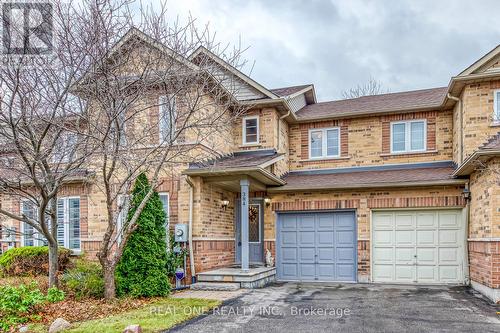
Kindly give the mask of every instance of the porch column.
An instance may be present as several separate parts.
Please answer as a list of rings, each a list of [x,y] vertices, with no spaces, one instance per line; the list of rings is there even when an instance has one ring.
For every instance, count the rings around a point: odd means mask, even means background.
[[[249,223],[248,218],[249,210],[248,206],[249,202],[249,179],[240,179],[241,195],[241,250],[241,262],[243,271],[249,271]]]

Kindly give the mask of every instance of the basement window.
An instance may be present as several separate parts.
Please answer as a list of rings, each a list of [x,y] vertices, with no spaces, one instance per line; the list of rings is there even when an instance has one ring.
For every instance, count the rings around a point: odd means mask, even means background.
[[[258,144],[259,142],[259,117],[257,116],[253,116],[249,117],[244,117],[243,120],[242,128],[243,132],[242,134],[243,138],[243,144]]]
[[[426,127],[426,120],[413,120],[411,121],[391,122],[391,153],[397,153],[420,152],[426,151],[427,132]]]
[[[323,129],[313,129],[309,131],[309,155],[310,159],[327,158],[334,158],[340,156],[340,128],[325,128]]]

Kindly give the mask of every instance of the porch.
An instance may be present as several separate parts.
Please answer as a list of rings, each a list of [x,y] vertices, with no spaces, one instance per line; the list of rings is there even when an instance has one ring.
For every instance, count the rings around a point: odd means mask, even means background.
[[[265,196],[268,186],[276,186],[283,185],[283,181],[272,173],[269,167],[284,157],[274,151],[263,151],[256,153],[239,153],[220,159],[202,164],[192,165],[184,172],[201,191],[195,191],[195,202],[205,202],[209,205],[195,207],[195,213],[199,208],[198,217],[193,226],[193,232],[195,239],[201,243],[214,242],[210,245],[203,245],[197,250],[200,260],[196,273],[199,282],[197,287],[211,287],[204,284],[226,284],[220,287],[224,290],[232,284],[234,288],[260,288],[274,279],[276,272],[275,267],[266,267],[266,252],[264,234],[264,211],[266,204]],[[227,250],[223,253],[213,247],[223,243]],[[227,249],[231,251],[233,260],[229,260],[229,253]],[[230,248],[227,242],[232,238]],[[209,255],[210,251],[214,251],[213,255]]]

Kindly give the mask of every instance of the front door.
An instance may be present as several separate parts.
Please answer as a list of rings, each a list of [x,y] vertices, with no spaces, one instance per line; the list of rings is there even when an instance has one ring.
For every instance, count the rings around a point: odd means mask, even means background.
[[[262,200],[251,199],[249,203],[249,259],[250,263],[263,263],[263,217]],[[241,217],[240,213],[241,209],[241,204],[239,200],[237,201],[235,220],[236,258],[236,262],[241,264]]]

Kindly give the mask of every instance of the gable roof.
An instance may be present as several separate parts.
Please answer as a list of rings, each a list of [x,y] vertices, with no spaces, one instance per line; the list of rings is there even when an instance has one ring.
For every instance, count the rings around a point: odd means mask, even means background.
[[[301,109],[296,114],[298,120],[311,120],[325,118],[330,118],[361,115],[391,112],[406,111],[410,111],[439,108],[444,102],[447,91],[447,87],[435,88],[377,95],[365,96],[357,98],[327,102],[322,102],[308,105]]]
[[[209,50],[202,46],[201,46],[189,56],[189,60],[194,63],[196,58],[201,54],[203,54],[207,56],[217,64],[230,73],[234,75],[253,88],[260,92],[265,96],[273,99],[278,97],[278,96],[236,68],[232,66]]]

